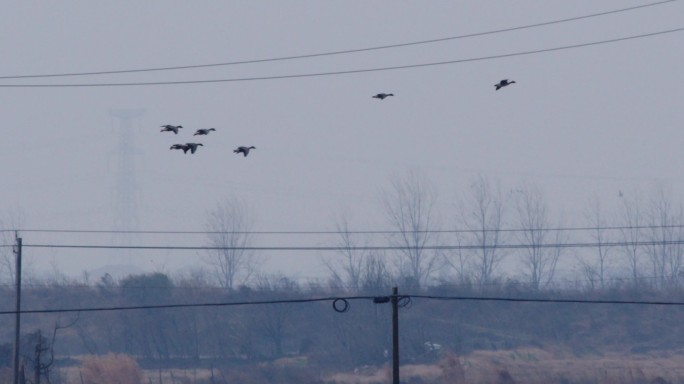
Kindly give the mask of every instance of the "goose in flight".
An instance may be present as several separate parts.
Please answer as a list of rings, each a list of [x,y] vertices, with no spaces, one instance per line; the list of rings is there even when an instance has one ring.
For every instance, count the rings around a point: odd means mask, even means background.
[[[187,152],[187,145],[183,144],[175,144],[170,147],[170,150],[179,150],[181,149],[185,151],[183,152]]]
[[[253,146],[248,147],[242,146],[239,147],[232,152],[237,153],[243,153],[244,157],[246,157],[251,149],[257,149]]]
[[[182,148],[184,151],[186,154],[189,149],[193,155],[194,154],[199,146],[203,146],[203,144],[199,143],[186,143],[184,148]]]
[[[174,132],[174,134],[178,134],[178,130],[181,128],[183,128],[182,125],[175,126],[171,125],[163,125],[160,127],[164,128],[160,131],[162,132],[167,131]]]
[[[507,86],[511,84],[516,83],[515,81],[510,81],[507,79],[503,79],[505,80],[502,80],[498,83],[493,86],[495,86],[495,90],[498,90],[503,87]]]
[[[394,96],[394,94],[390,93],[380,93],[373,96],[372,97],[372,98],[376,98],[382,100],[390,96]]]
[[[216,129],[214,128],[211,128],[207,129],[199,129],[195,132],[193,136],[198,135],[207,135],[212,131],[216,131]]]

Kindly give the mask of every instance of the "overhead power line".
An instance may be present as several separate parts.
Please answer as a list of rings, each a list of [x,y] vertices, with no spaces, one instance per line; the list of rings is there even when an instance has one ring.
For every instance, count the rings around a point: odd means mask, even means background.
[[[329,302],[336,303],[341,301],[348,308],[347,301],[358,300],[373,300],[387,296],[351,296],[347,297],[330,297],[320,298],[253,301],[198,303],[191,303],[148,305],[100,307],[70,308],[20,310],[19,314],[45,314],[54,313],[87,312],[121,311],[128,310],[149,310],[186,308],[242,306],[261,305],[300,304],[319,302]],[[401,298],[406,300],[419,299],[447,301],[489,301],[523,303],[545,303],[568,304],[596,304],[666,306],[684,306],[684,302],[673,301],[605,300],[571,299],[516,298],[496,297],[446,296],[422,295],[401,295]],[[0,315],[15,315],[18,311],[0,311]]]
[[[130,310],[153,309],[193,308],[194,307],[218,307],[241,306],[257,305],[280,304],[295,304],[342,300],[372,300],[374,296],[353,296],[344,298],[332,297],[320,298],[298,299],[267,300],[263,301],[216,302],[214,303],[195,303],[173,304],[148,305],[128,306],[100,307],[78,308],[49,309],[21,310],[20,314],[60,313],[77,312],[90,312],[113,311]],[[0,315],[16,314],[16,311],[0,311]]]
[[[192,65],[120,70],[64,73],[51,74],[18,75],[0,76],[0,79],[14,79],[83,76],[94,75],[103,75],[161,71],[192,69],[249,64],[268,62],[310,58],[364,52],[419,45],[436,43],[515,31],[574,21],[630,11],[671,3],[678,0],[665,0],[641,5],[607,11],[574,17],[567,18],[520,26],[473,33],[455,36],[378,46],[326,52],[259,59]]]
[[[67,233],[90,234],[134,234],[139,235],[143,234],[158,235],[170,234],[205,235],[238,235],[242,234],[257,235],[332,235],[339,234],[372,235],[382,234],[387,235],[407,233],[471,233],[494,232],[554,232],[591,231],[632,230],[679,229],[684,228],[684,224],[676,224],[674,225],[650,225],[628,226],[590,226],[568,227],[528,228],[471,229],[438,229],[410,231],[392,230],[365,230],[295,231],[192,231],[138,230],[96,230],[74,229],[43,229],[37,228],[15,229],[4,229],[0,232],[11,233]]]
[[[173,250],[186,251],[190,250],[203,251],[225,251],[229,250],[246,251],[373,251],[392,251],[413,250],[417,248],[421,250],[433,250],[437,251],[458,250],[505,249],[535,249],[558,248],[585,248],[628,246],[634,247],[684,245],[684,239],[680,240],[662,241],[637,241],[554,243],[526,244],[472,245],[434,245],[412,246],[295,246],[256,246],[234,247],[194,246],[152,246],[134,245],[130,246],[118,245],[105,245],[63,244],[23,244],[24,248],[106,249],[149,250]]]
[[[80,83],[34,84],[0,84],[0,88],[54,88],[71,87],[102,87],[135,86],[178,85],[219,83],[257,81],[288,79],[344,75],[417,68],[456,64],[513,57],[550,52],[607,44],[655,36],[684,31],[684,27],[678,28],[655,32],[605,40],[534,50],[454,60],[394,66],[324,72],[282,75],[245,77],[222,79],[192,80],[145,82],[107,83]]]
[[[449,301],[486,301],[509,302],[514,302],[519,303],[523,302],[532,303],[548,303],[571,304],[606,304],[629,305],[650,305],[673,306],[684,306],[684,302],[672,301],[655,301],[625,300],[599,300],[577,299],[551,299],[529,298],[516,298],[494,297],[479,297],[457,296],[443,296],[421,295],[408,295],[413,299],[425,299]]]

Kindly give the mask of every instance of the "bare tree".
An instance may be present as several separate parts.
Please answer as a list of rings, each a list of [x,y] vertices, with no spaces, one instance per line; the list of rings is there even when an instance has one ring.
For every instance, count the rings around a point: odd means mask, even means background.
[[[252,230],[253,222],[252,218],[243,202],[236,199],[229,199],[218,203],[214,209],[209,213],[206,225],[210,246],[218,249],[211,250],[208,262],[213,269],[214,275],[222,288],[233,289],[238,285],[246,283],[257,271],[262,261],[255,253],[245,249],[251,242],[250,230]]]
[[[622,196],[623,200],[621,218],[621,223],[620,234],[622,243],[624,244],[621,248],[629,269],[630,275],[634,288],[638,288],[640,284],[642,262],[641,261],[642,251],[638,244],[643,238],[642,228],[645,219],[642,210],[642,203],[638,193],[634,191],[632,199]]]
[[[679,277],[682,270],[682,263],[684,259],[684,248],[681,243],[684,238],[684,213],[681,203],[675,204],[663,186],[657,188],[655,195],[651,199],[647,217],[649,226],[648,239],[652,243],[645,249],[651,264],[653,275],[659,285],[674,287],[679,286]]]
[[[459,284],[472,284],[472,275],[471,271],[473,267],[473,263],[469,263],[467,251],[463,250],[464,236],[458,233],[455,233],[454,238],[458,247],[453,251],[450,252],[444,259],[445,263],[455,271],[456,275],[456,279]]]
[[[549,246],[549,243],[560,244],[563,240],[563,236],[560,230],[550,228],[550,220],[545,199],[541,190],[535,187],[528,187],[517,193],[516,209],[520,228],[519,236],[520,241],[528,246],[522,253],[523,273],[533,289],[538,289],[550,283],[554,277],[556,266],[561,254],[561,247]]]
[[[284,355],[284,342],[287,335],[293,327],[293,318],[296,312],[293,304],[289,303],[283,303],[275,305],[266,305],[258,306],[257,312],[261,315],[250,320],[259,328],[260,332],[272,345],[271,356],[278,357]],[[296,298],[300,292],[300,288],[297,282],[281,275],[273,276],[260,276],[257,283],[257,290],[262,295],[264,300],[284,300]]]
[[[372,253],[367,255],[364,260],[364,266],[361,273],[360,280],[360,287],[370,292],[376,292],[379,290],[388,289],[391,285],[393,278],[392,274],[383,258],[381,254]]]
[[[503,233],[501,230],[504,218],[504,207],[501,192],[498,186],[492,187],[489,181],[481,174],[471,185],[471,192],[467,201],[460,206],[460,215],[462,223],[469,231],[465,234],[467,237],[466,244],[478,247],[470,253],[475,257],[471,259],[476,282],[482,287],[490,283],[495,275],[497,268],[505,255],[498,247],[502,240]]]
[[[585,276],[593,289],[597,282],[600,288],[605,288],[606,271],[609,261],[610,247],[606,247],[604,244],[609,241],[608,232],[606,228],[607,224],[606,219],[601,207],[598,197],[594,197],[590,202],[591,206],[587,211],[585,215],[591,229],[591,234],[594,240],[597,244],[597,250],[595,262],[580,259],[580,265]]]
[[[25,335],[27,338],[26,342],[30,343],[33,347],[33,356],[26,355],[23,357],[33,365],[34,377],[33,384],[40,384],[42,377],[45,377],[47,382],[50,383],[51,375],[53,372],[53,365],[55,361],[55,349],[58,330],[72,328],[78,321],[80,316],[77,312],[76,317],[63,326],[59,320],[54,324],[51,340],[42,335],[40,328],[33,333]],[[49,357],[46,362],[43,358],[45,352],[49,352]],[[31,348],[26,348],[27,353]]]
[[[6,219],[4,220],[0,220],[0,228],[3,232],[0,232],[0,245],[5,245],[0,248],[0,283],[4,280],[13,285],[15,284],[16,280],[15,268],[16,264],[16,260],[15,249],[9,245],[16,244],[17,231],[22,226],[23,218],[22,210],[16,209],[5,213]]]
[[[4,231],[0,233],[0,243],[3,247],[0,247],[0,281],[6,281],[12,285],[14,285],[16,281],[15,269],[16,261],[15,249],[11,245],[15,244],[15,236],[14,232],[8,231]],[[5,228],[4,224],[2,227]]]
[[[426,250],[424,246],[437,244],[439,235],[435,232],[436,220],[433,212],[436,201],[436,194],[433,187],[426,178],[412,170],[405,178],[395,177],[391,183],[391,189],[383,194],[384,207],[390,224],[398,230],[398,235],[390,237],[390,242],[399,249],[399,273],[401,277],[418,285],[423,285],[429,281],[433,273],[440,265],[440,255],[432,250]]]
[[[339,237],[336,242],[336,246],[340,249],[337,256],[331,257],[323,261],[325,265],[331,273],[334,281],[346,285],[353,290],[357,290],[361,287],[362,275],[368,254],[367,251],[355,249],[360,245],[358,238],[349,229],[348,217],[344,216],[336,222],[336,228]]]

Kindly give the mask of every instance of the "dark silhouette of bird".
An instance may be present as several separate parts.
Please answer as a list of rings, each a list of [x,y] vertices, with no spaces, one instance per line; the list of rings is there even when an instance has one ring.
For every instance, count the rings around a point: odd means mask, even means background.
[[[212,131],[216,131],[216,129],[214,128],[211,128],[207,129],[199,129],[195,132],[193,136],[198,135],[207,135]]]
[[[179,150],[181,149],[185,151],[183,152],[187,152],[187,145],[183,144],[175,144],[170,147],[171,150]]]
[[[251,149],[257,149],[253,146],[248,147],[242,146],[239,147],[232,152],[237,153],[241,153],[246,157]]]
[[[495,90],[498,90],[503,87],[507,86],[511,84],[516,83],[515,81],[510,81],[507,79],[503,79],[505,80],[502,80],[498,83],[493,86],[495,86]]]
[[[203,144],[199,143],[186,143],[184,148],[182,148],[184,151],[186,154],[189,149],[193,155],[194,154],[199,146],[203,146]]]
[[[373,96],[372,97],[372,98],[376,98],[382,100],[390,96],[394,96],[394,94],[390,93],[380,93]]]
[[[174,132],[174,134],[178,134],[178,130],[182,128],[183,128],[182,125],[175,126],[171,125],[163,125],[160,127],[164,128],[160,131],[162,132],[167,131]]]

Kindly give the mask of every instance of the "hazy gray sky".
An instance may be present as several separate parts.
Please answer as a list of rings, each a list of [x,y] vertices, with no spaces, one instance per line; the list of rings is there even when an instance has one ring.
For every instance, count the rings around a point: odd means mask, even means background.
[[[608,205],[615,203],[619,191],[646,190],[658,182],[668,184],[679,198],[683,190],[681,132],[684,113],[681,104],[684,34],[680,32],[647,38],[554,52],[429,67],[333,76],[202,84],[119,87],[0,88],[1,113],[4,123],[0,199],[3,209],[23,211],[23,228],[112,230],[116,216],[119,121],[108,114],[111,109],[143,108],[147,112],[135,122],[133,139],[139,230],[203,230],[207,211],[224,198],[242,198],[255,212],[255,230],[332,230],[334,216],[346,211],[357,229],[385,229],[379,194],[393,176],[411,169],[424,173],[438,189],[445,227],[453,227],[452,203],[478,174],[484,175],[511,189],[526,181],[542,188],[555,212],[565,212],[569,220],[595,195]],[[649,0],[389,1],[244,1],[5,2],[0,13],[0,76],[86,72],[206,64],[336,51],[418,41],[514,27],[645,4]],[[458,60],[593,42],[683,27],[684,2],[678,1],[632,11],[543,27],[430,44],[317,58],[198,69],[116,75],[0,80],[0,84],[64,84],[203,80],[315,73]],[[89,262],[56,250],[34,249],[26,252],[43,266],[51,260],[62,270],[76,271],[85,266],[132,262],[163,269],[168,253],[158,252],[159,260],[140,260],[142,254],[112,255]],[[25,242],[111,242],[111,236],[91,237],[24,233]],[[169,150],[171,143],[203,142],[195,156]],[[318,256],[308,255],[278,265],[297,269]],[[231,152],[239,144],[258,147],[246,158]],[[162,124],[182,124],[185,128],[177,135],[159,131]],[[217,128],[208,137],[191,138],[195,128]],[[497,92],[493,84],[506,77],[518,82]],[[377,92],[392,92],[397,96],[380,101],[370,97]],[[176,243],[201,244],[204,238],[175,238]]]

